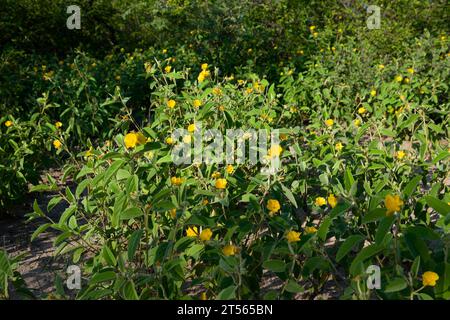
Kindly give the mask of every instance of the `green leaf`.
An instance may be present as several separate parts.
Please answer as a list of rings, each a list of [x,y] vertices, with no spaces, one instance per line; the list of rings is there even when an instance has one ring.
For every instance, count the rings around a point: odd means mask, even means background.
[[[347,238],[342,244],[339,248],[336,255],[336,261],[338,262],[342,260],[355,246],[365,239],[364,236],[360,235],[352,235]]]
[[[410,197],[417,188],[422,178],[421,176],[416,176],[411,180],[410,180],[403,190],[403,198],[405,199]]]
[[[406,232],[404,238],[408,248],[413,255],[415,257],[419,255],[420,255],[422,261],[427,262],[431,259],[428,248],[424,240],[417,235],[416,233],[412,232]]]
[[[61,196],[58,196],[54,197],[48,202],[47,207],[47,212],[50,212],[63,198]]]
[[[351,172],[350,168],[348,166],[347,168],[344,175],[344,182],[345,188],[347,192],[350,192],[353,185],[355,181]]]
[[[132,261],[134,257],[136,251],[139,245],[141,237],[142,237],[143,231],[142,229],[138,229],[140,230],[135,230],[132,234],[129,239],[128,246],[128,257],[129,261]]]
[[[338,203],[329,213],[329,217],[334,218],[348,210],[352,206],[350,202],[345,201],[341,203]]]
[[[116,173],[125,163],[125,161],[123,160],[117,160],[106,170],[105,174],[105,178],[104,179],[105,183],[108,183],[112,176],[116,174]]]
[[[377,221],[383,218],[384,217],[386,217],[386,209],[384,208],[375,208],[375,209],[364,215],[362,219],[362,223],[364,224]]]
[[[57,223],[61,226],[63,226],[70,217],[73,213],[74,214],[77,209],[77,207],[76,205],[72,205],[66,209],[61,216],[59,222]]]
[[[411,267],[411,274],[415,279],[418,275],[419,270],[420,266],[420,262],[421,262],[420,256],[417,256],[414,261]]]
[[[285,289],[287,292],[294,293],[303,292],[304,290],[304,288],[298,284],[298,283],[291,279],[290,279],[285,287]]]
[[[407,282],[402,278],[395,278],[388,283],[384,291],[385,293],[389,293],[401,291],[407,287]]]
[[[283,191],[285,195],[288,199],[294,206],[296,208],[298,207],[294,196],[290,189],[289,189],[281,183],[280,182]]]
[[[75,194],[78,199],[82,193],[83,193],[84,189],[88,186],[91,181],[90,179],[85,179],[87,180],[84,180],[78,184],[76,190]]]
[[[75,201],[75,197],[69,187],[66,187],[65,191],[66,197],[69,202],[74,203]]]
[[[318,237],[323,241],[325,241],[327,236],[330,225],[331,225],[332,219],[330,216],[327,216],[322,222],[317,233],[318,233]]]
[[[36,237],[47,229],[52,225],[51,223],[47,223],[38,227],[33,233],[30,241],[33,241]]]
[[[103,247],[102,252],[102,256],[107,263],[107,264],[111,266],[115,266],[117,263],[117,261],[113,253],[109,247],[105,244]]]
[[[442,215],[445,216],[450,213],[450,206],[446,203],[434,197],[430,196],[424,196],[426,203],[436,211]]]
[[[224,289],[218,294],[217,299],[220,300],[227,300],[234,299],[235,297],[235,292],[237,287],[234,285],[232,285]]]
[[[139,298],[133,280],[129,280],[125,285],[122,292],[123,292],[123,295],[126,300],[138,300]]]
[[[375,243],[377,244],[381,244],[386,234],[390,229],[394,221],[394,217],[392,216],[388,217],[384,217],[380,222],[377,231],[375,235]]]
[[[435,164],[440,161],[445,159],[450,156],[450,152],[446,151],[444,151],[440,152],[433,160],[432,163]]]
[[[89,285],[94,285],[98,283],[115,280],[116,276],[116,274],[112,271],[103,271],[101,272],[95,273],[92,277],[89,282]]]
[[[324,257],[320,256],[316,256],[309,258],[305,263],[302,272],[304,276],[307,276],[312,274],[314,270],[318,269],[319,270],[327,270],[329,267],[329,263]]]
[[[140,208],[134,207],[130,207],[132,208],[129,208],[120,213],[120,220],[125,220],[134,219],[143,215],[143,213]]]
[[[355,258],[352,262],[350,266],[350,273],[353,275],[357,275],[358,265],[366,260],[379,253],[383,250],[382,246],[376,244],[372,244],[362,249]]]
[[[33,204],[33,208],[34,212],[38,214],[41,217],[45,217],[45,215],[41,209],[40,208],[38,204],[36,199],[35,199]]]
[[[263,262],[263,266],[264,268],[276,273],[283,272],[285,271],[286,265],[284,261],[280,260],[268,260]]]
[[[198,258],[200,254],[204,248],[204,245],[202,244],[195,244],[192,246],[187,250],[186,251],[186,255],[195,259],[199,259]]]

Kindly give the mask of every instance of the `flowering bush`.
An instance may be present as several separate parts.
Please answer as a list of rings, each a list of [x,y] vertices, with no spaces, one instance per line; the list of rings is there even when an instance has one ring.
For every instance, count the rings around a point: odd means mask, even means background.
[[[308,7],[301,1],[214,1],[129,1],[97,4],[88,8],[87,20],[95,22],[98,12],[108,12],[110,24],[87,24],[79,38],[60,39],[56,18],[44,38],[37,32],[0,42],[10,44],[0,53],[0,179],[0,205],[16,202],[31,183],[31,191],[58,191],[45,207],[35,202],[29,219],[45,220],[31,238],[52,228],[58,234],[54,242],[57,255],[65,255],[81,268],[83,284],[76,294],[77,299],[268,299],[317,298],[332,286],[341,299],[450,299],[449,225],[450,221],[449,114],[450,53],[445,1],[379,1],[383,9],[383,30],[369,30],[360,23],[366,19],[366,8],[355,1],[348,8],[337,2],[312,1]],[[37,182],[42,170],[53,164],[63,168],[62,182],[74,182],[74,188],[57,189],[58,182],[49,176],[47,185]],[[12,27],[7,17],[17,17],[17,26],[27,25],[26,16],[9,1],[8,12],[0,21],[7,31]],[[59,51],[52,56],[26,51],[29,42],[37,44],[59,43]],[[215,150],[231,141],[250,148],[238,151],[221,148],[222,162],[208,161],[216,157]],[[175,156],[182,146],[192,151],[193,162]],[[279,137],[263,145],[252,145],[257,132],[259,141],[271,133]],[[60,203],[65,209],[57,220],[50,214]],[[58,282],[58,298],[73,297]],[[370,271],[379,269],[379,281],[373,281]],[[81,47],[67,53],[71,40]],[[228,161],[230,156],[242,157],[246,161]],[[43,16],[48,16],[59,5],[55,4]]]
[[[213,67],[204,65],[195,71],[169,69],[157,63],[148,76],[149,86],[153,89],[149,117],[139,122],[129,114],[117,127],[122,132],[97,147],[80,152],[77,157],[83,166],[68,165],[64,173],[78,184],[75,192],[67,189],[52,200],[50,208],[63,201],[68,205],[58,222],[50,220],[37,231],[53,228],[61,232],[55,244],[61,254],[72,253],[74,263],[82,264],[87,281],[77,296],[82,299],[109,298],[140,299],[158,298],[169,299],[200,297],[231,299],[267,298],[293,298],[296,294],[317,295],[330,280],[342,287],[342,298],[369,298],[372,294],[384,299],[411,298],[448,298],[448,282],[433,279],[449,277],[447,257],[450,195],[448,191],[449,153],[444,123],[448,123],[448,114],[439,111],[448,109],[448,101],[440,104],[431,97],[414,94],[414,82],[423,83],[418,70],[412,83],[400,84],[395,80],[377,86],[376,93],[356,97],[356,105],[351,104],[339,91],[334,94],[345,102],[336,102],[326,87],[314,85],[316,68],[296,76],[284,75],[278,88],[255,76],[244,79],[214,79],[210,73],[207,78],[197,77]],[[276,173],[265,174],[268,163],[248,163],[218,164],[198,163],[179,165],[173,164],[172,151],[179,143],[194,146],[200,122],[202,130],[215,129],[225,133],[226,129],[280,129],[280,144],[269,146],[266,157],[280,157],[281,167]],[[368,275],[365,268],[373,264],[380,266],[383,286],[374,292],[365,285]],[[261,292],[261,282],[272,273],[283,283],[277,289]],[[180,127],[186,130],[180,141],[171,134]],[[46,217],[41,209],[37,207],[31,217]],[[390,105],[397,110],[397,105],[404,106],[402,112],[390,113]],[[435,110],[437,116],[424,112],[427,108]]]

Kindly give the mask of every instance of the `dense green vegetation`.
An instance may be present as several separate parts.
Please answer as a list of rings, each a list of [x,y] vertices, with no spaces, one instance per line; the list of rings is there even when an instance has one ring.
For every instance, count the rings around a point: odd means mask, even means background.
[[[450,73],[449,5],[447,1],[376,1],[381,10],[381,29],[367,28],[367,4],[361,1],[187,1],[81,1],[81,30],[66,29],[68,1],[7,1],[0,23],[0,115],[0,213],[15,214],[7,208],[32,192],[54,191],[58,193],[44,209],[36,203],[29,219],[47,219],[33,236],[52,228],[59,233],[54,245],[58,254],[69,255],[87,279],[76,297],[82,299],[169,299],[190,298],[287,299],[317,296],[331,280],[340,287],[340,299],[450,299],[449,225],[450,221],[449,145]],[[204,129],[281,130],[280,143],[269,147],[269,157],[281,157],[281,169],[273,175],[262,174],[268,163],[174,165],[170,155],[177,142],[171,135],[178,128],[189,129],[183,143],[193,143],[194,125],[201,122]],[[57,182],[49,176],[47,184],[41,184],[40,175],[49,167],[63,170],[62,182],[73,179],[77,189],[58,190]],[[366,267],[375,264],[381,268],[381,290],[366,287]],[[281,288],[261,292],[260,285],[269,274],[281,279]],[[47,214],[60,202],[67,206],[59,221],[48,218]],[[68,297],[62,286],[58,285],[55,296],[62,299]]]

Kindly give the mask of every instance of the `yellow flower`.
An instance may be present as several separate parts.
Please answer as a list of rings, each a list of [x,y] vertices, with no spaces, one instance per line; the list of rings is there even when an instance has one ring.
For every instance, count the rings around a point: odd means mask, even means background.
[[[57,128],[61,128],[63,124],[62,123],[58,121],[58,122],[55,123],[55,127]]]
[[[13,122],[9,120],[8,120],[4,123],[6,127],[9,127],[13,125]]]
[[[336,143],[335,147],[336,151],[340,152],[343,148],[343,146],[341,142],[337,142],[339,143]]]
[[[395,81],[398,82],[402,82],[403,78],[403,76],[399,75],[398,75],[395,77]]]
[[[198,233],[198,230],[196,226],[192,227],[189,227],[186,231],[186,236],[189,237],[197,237]]]
[[[437,281],[439,278],[438,274],[434,272],[430,271],[426,271],[422,276],[423,280],[422,279],[423,286],[429,286],[433,287],[435,286]]]
[[[272,216],[279,211],[281,207],[279,201],[275,199],[269,199],[267,203],[267,208],[269,211],[269,215]]]
[[[381,71],[382,70],[386,67],[382,64],[379,64],[378,67]]]
[[[283,149],[280,145],[276,144],[272,146],[271,147],[268,151],[268,155],[270,158],[279,157],[283,151]]]
[[[312,33],[316,28],[317,27],[313,25],[312,24],[309,28]]]
[[[314,39],[315,38],[318,36],[318,32],[314,32],[313,35]]]
[[[211,73],[207,70],[204,70],[200,72],[197,79],[200,83],[204,81],[210,74]]]
[[[287,239],[289,243],[297,242],[300,241],[300,232],[293,231],[289,231],[286,235],[286,239]]]
[[[237,252],[237,247],[233,245],[227,245],[223,247],[222,251],[225,256],[232,256],[236,254]]]
[[[406,77],[404,79],[404,83],[408,84],[409,82],[410,84],[410,79]]]
[[[56,149],[60,149],[62,145],[62,143],[60,142],[61,141],[57,139],[53,141],[53,145],[55,148]]]
[[[206,71],[208,68],[208,64],[206,63],[204,63],[201,65],[201,69],[204,71]]]
[[[175,219],[177,215],[177,211],[176,208],[174,208],[170,210],[170,215],[172,219]]]
[[[312,234],[317,232],[318,230],[313,226],[309,227],[308,225],[306,228],[305,226],[305,233],[308,234]]]
[[[359,127],[361,123],[361,120],[359,119],[355,119],[353,122],[355,126],[355,127]]]
[[[183,138],[183,142],[186,144],[190,144],[192,140],[192,139],[191,135],[185,135]]]
[[[209,200],[207,199],[205,199],[202,201],[202,205],[206,206],[207,205],[209,204]]]
[[[52,77],[54,73],[54,71],[50,71],[46,73],[44,73],[43,78],[44,80],[49,81]]]
[[[222,178],[218,179],[217,179],[215,183],[215,187],[219,189],[225,189],[227,184],[227,180]]]
[[[193,102],[194,107],[198,108],[202,105],[202,101],[198,99],[195,99]]]
[[[322,206],[326,205],[327,202],[325,198],[321,197],[317,197],[315,200],[315,204],[318,206]]]
[[[85,153],[85,157],[91,157],[93,154],[93,150],[92,145]]]
[[[402,204],[403,206],[403,202],[398,195],[395,195],[393,196],[389,194],[385,197],[385,204],[387,211],[386,210],[386,215],[389,216],[396,212],[399,212],[401,209]]]
[[[200,234],[199,238],[201,239],[199,240],[205,241],[209,241],[211,238],[213,233],[212,233],[211,229],[207,228],[208,229],[203,229]]]
[[[174,142],[172,137],[167,137],[165,141],[167,143],[165,144],[172,145]]]
[[[328,127],[329,127],[333,126],[334,122],[334,120],[332,119],[328,119],[325,121],[325,125]]]
[[[412,68],[408,68],[407,71],[408,73],[413,74],[415,73],[415,70]]]
[[[189,125],[187,130],[189,131],[187,132],[191,132],[191,133],[195,131],[196,129],[196,128],[195,124],[191,124]]]
[[[169,64],[168,66],[166,66],[164,70],[165,70],[166,73],[170,73],[172,68]]]
[[[223,112],[225,109],[226,108],[222,105],[221,105],[218,107],[219,111]]]
[[[178,186],[182,184],[184,180],[183,178],[179,177],[171,177],[171,181],[172,185]]]
[[[176,106],[176,101],[172,99],[171,99],[167,102],[167,106],[172,109]]]
[[[288,139],[288,135],[286,134],[280,134],[280,140],[282,141],[286,141]]]
[[[215,172],[211,175],[212,177],[212,178],[216,179],[221,177],[221,173],[217,171]]]
[[[370,94],[372,97],[376,96],[377,92],[375,89],[372,89],[370,93]]]
[[[367,113],[366,112],[367,110],[363,107],[361,107],[358,109],[358,113],[361,114]]]
[[[129,133],[124,137],[124,141],[126,148],[133,148],[140,143],[141,143],[142,139],[139,134],[137,134],[133,132],[130,133]]]
[[[220,95],[222,94],[222,90],[218,87],[213,88],[213,91],[212,91],[214,95]]]
[[[333,208],[337,205],[337,200],[335,196],[333,195],[335,194],[330,194],[327,199],[330,206]]]
[[[121,76],[120,75],[116,75],[115,78],[116,81],[120,81],[121,80]]]
[[[403,151],[401,150],[397,152],[396,155],[397,159],[401,160],[402,159],[405,157],[406,153]]]
[[[136,134],[138,144],[145,144],[147,141],[148,140],[143,133],[139,132],[137,133]],[[151,140],[150,137],[149,140]]]
[[[151,63],[147,62],[146,63],[145,61],[144,66],[146,73],[150,73],[152,69],[152,67]]]
[[[148,159],[148,160],[152,160],[154,157],[154,153],[152,151],[148,151],[144,153],[144,157]]]
[[[234,170],[234,167],[232,165],[228,165],[226,168],[226,172],[229,174],[232,174]]]

